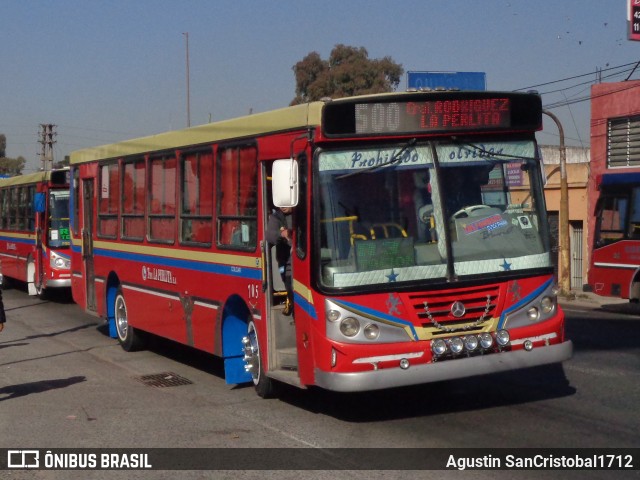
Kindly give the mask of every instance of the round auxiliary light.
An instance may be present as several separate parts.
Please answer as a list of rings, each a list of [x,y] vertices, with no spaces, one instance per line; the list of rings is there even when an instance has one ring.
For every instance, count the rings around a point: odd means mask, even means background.
[[[450,343],[449,346],[453,354],[460,354],[464,349],[464,344],[461,338],[459,337],[454,337],[450,339]]]
[[[549,314],[554,308],[554,303],[551,297],[544,297],[541,301],[540,306],[541,304],[541,309],[544,314]]]
[[[409,360],[405,358],[404,358],[400,360],[400,368],[404,370],[408,369],[410,365]]]
[[[465,347],[468,351],[472,352],[476,350],[478,348],[479,340],[478,342],[478,337],[474,335],[470,335],[465,337],[464,341]]]
[[[490,333],[484,332],[478,335],[480,346],[484,349],[490,349],[493,344],[493,338]]]
[[[364,331],[364,337],[370,340],[374,340],[378,338],[379,336],[379,328],[377,325],[373,324],[369,324],[365,326]]]
[[[340,324],[340,330],[342,334],[348,337],[356,336],[360,329],[360,325],[357,319],[350,317],[346,317]]]
[[[526,340],[523,345],[524,345],[524,349],[527,351],[531,351],[533,348],[533,342],[530,340]]]
[[[532,307],[527,310],[527,316],[529,320],[534,321],[538,320],[539,318],[539,312],[537,308],[536,307]]]
[[[506,346],[509,342],[510,340],[510,336],[507,330],[501,329],[496,332],[496,341],[498,345],[502,347]]]
[[[433,354],[437,356],[443,355],[447,351],[447,347],[446,342],[442,339],[437,339],[433,341],[431,346]]]
[[[326,315],[328,321],[333,322],[335,322],[339,320],[341,315],[340,316],[340,312],[336,310],[329,310]]]

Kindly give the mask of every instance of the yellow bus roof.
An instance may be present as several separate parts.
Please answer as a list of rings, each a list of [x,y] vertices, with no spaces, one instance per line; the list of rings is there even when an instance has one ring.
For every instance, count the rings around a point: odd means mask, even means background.
[[[5,178],[0,178],[0,187],[14,186],[19,185],[23,185],[41,182],[42,181],[48,181],[51,177],[52,171],[40,171],[34,173],[19,175],[13,177]]]
[[[220,141],[259,135],[271,132],[279,132],[319,125],[320,121],[323,102],[313,102],[305,104],[280,109],[202,125],[124,141],[112,144],[84,149],[72,152],[70,156],[70,164],[76,164],[103,159],[110,159],[189,146],[202,145]]]

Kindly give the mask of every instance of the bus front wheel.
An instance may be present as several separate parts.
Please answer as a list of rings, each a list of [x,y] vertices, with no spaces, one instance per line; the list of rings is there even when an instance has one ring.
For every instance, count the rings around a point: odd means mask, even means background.
[[[245,354],[246,369],[251,373],[253,384],[258,395],[263,398],[268,398],[273,396],[275,392],[275,388],[274,381],[266,376],[264,370],[262,362],[262,352],[256,328],[254,322],[250,320],[247,330],[247,334],[243,339]]]
[[[122,348],[126,351],[133,351],[140,350],[144,344],[142,333],[137,331],[134,327],[130,326],[128,322],[128,318],[126,302],[121,288],[118,288],[114,301],[114,318],[118,340]]]

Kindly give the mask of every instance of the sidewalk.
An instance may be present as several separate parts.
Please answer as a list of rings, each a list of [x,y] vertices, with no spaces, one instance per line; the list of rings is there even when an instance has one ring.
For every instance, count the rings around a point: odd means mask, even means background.
[[[558,295],[558,302],[561,307],[573,307],[591,309],[595,310],[599,309],[615,311],[621,313],[640,315],[640,304],[631,304],[628,299],[624,299],[612,297],[601,296],[591,292],[576,291],[572,291],[570,295]]]

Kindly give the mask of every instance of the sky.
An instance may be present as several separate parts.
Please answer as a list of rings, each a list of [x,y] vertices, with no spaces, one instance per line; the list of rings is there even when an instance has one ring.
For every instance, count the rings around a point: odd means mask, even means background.
[[[640,78],[640,69],[632,71],[640,56],[640,42],[627,40],[627,0],[213,0],[40,0],[4,0],[0,36],[0,132],[7,137],[7,157],[27,159],[25,174],[40,168],[39,124],[56,124],[55,162],[74,150],[187,127],[187,84],[190,98],[190,120],[191,126],[287,106],[295,95],[294,64],[315,50],[326,60],[336,44],[366,48],[371,59],[389,56],[407,71],[485,72],[488,90],[536,90],[542,94],[543,105],[561,120],[567,144],[589,147],[590,87],[598,81],[614,82]],[[558,144],[558,129],[547,116],[538,138],[541,145]],[[406,72],[397,90],[407,89]],[[187,35],[189,48],[189,79],[187,83]]]

